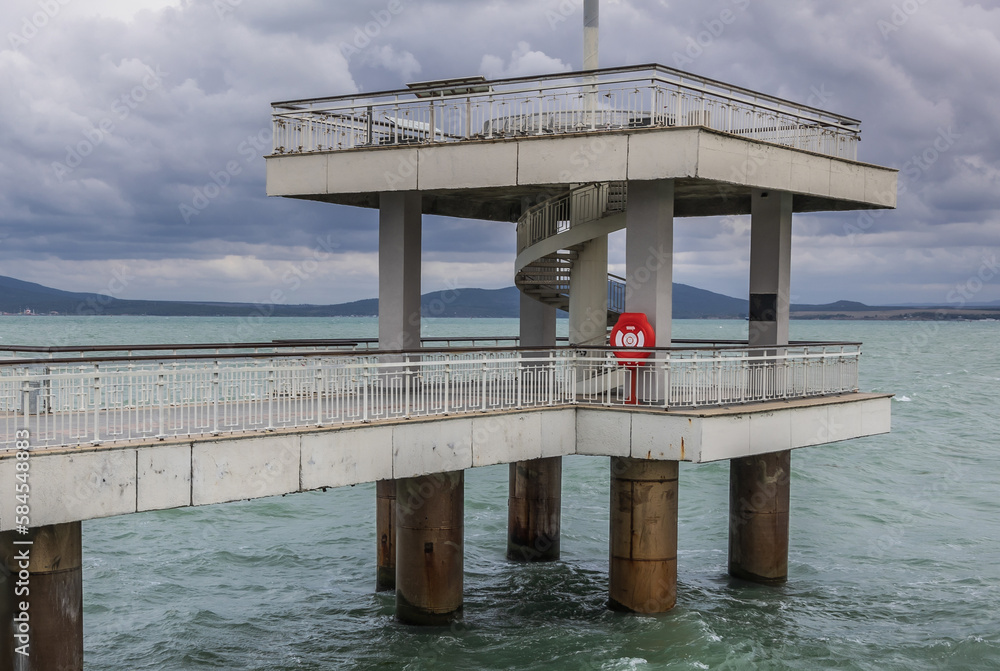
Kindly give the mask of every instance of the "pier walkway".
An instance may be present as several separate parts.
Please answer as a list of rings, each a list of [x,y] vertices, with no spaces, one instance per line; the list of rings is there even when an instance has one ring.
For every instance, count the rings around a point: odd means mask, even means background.
[[[888,402],[885,396],[858,393],[859,343],[796,343],[774,350],[749,349],[746,344],[699,342],[651,350],[652,356],[638,370],[620,366],[607,348],[427,348],[405,352],[368,350],[372,341],[86,348],[18,348],[0,363],[0,477],[14,478],[15,431],[28,428],[32,450],[32,523],[53,524],[145,510],[211,503],[458,470],[471,467],[572,454],[637,457],[658,460],[705,462],[828,442],[888,431]],[[0,500],[0,532],[13,528],[15,500]],[[639,375],[640,398],[633,405],[629,395],[632,374]],[[483,338],[469,343],[512,340]]]

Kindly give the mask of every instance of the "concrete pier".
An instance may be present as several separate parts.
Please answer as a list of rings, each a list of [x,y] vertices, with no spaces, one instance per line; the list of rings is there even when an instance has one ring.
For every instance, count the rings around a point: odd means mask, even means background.
[[[779,584],[786,581],[788,570],[790,467],[790,451],[779,452],[731,460],[730,495],[729,572],[733,577],[766,584]]]
[[[508,531],[507,558],[514,561],[536,562],[557,560],[560,555],[561,491],[562,457],[552,457],[514,463],[510,464],[508,512]]]
[[[421,307],[420,299],[422,230],[421,194],[416,191],[379,194],[379,307],[378,316],[379,350],[402,350],[420,347]],[[377,486],[376,518],[378,534],[376,591],[389,591],[395,588],[395,520],[394,516],[396,488],[394,481],[380,481]]]
[[[510,463],[507,558],[514,561],[553,561],[560,557],[561,489],[562,457],[550,457]],[[556,342],[556,310],[522,293],[520,300],[520,345],[527,347],[554,347]]]
[[[583,244],[573,265],[570,276],[569,316],[568,333],[570,343],[579,345],[602,346],[606,343],[608,296],[607,278],[608,268],[608,240],[605,234]]]
[[[397,480],[396,547],[396,618],[404,623],[419,625],[444,625],[460,617],[462,612],[464,579],[464,470]]]
[[[11,531],[0,534],[0,557],[4,569],[0,574],[0,671],[81,671],[83,667],[83,611],[81,522],[72,522],[30,529],[26,536]],[[27,624],[21,621],[27,612]],[[17,544],[30,541],[31,545]],[[22,559],[26,552],[29,559]],[[27,636],[20,639],[16,635]]]
[[[627,284],[626,311],[644,313],[655,330],[657,347],[667,347],[671,345],[673,268],[674,198],[674,180],[654,180],[630,181],[628,185],[628,209],[626,213],[626,278]]]
[[[395,589],[396,552],[395,541],[396,489],[396,480],[381,480],[376,483],[376,494],[377,498],[376,521],[378,545],[377,562],[376,591],[389,591]]]
[[[643,613],[657,613],[667,611],[674,607],[676,600],[677,558],[678,461],[654,461],[616,457],[611,459],[611,492],[609,605],[611,609]]]
[[[733,577],[768,584],[781,583],[787,579],[789,534],[788,529],[790,482],[790,450],[780,451],[731,460],[730,492],[729,571]],[[780,346],[788,344],[789,331],[790,278],[793,198],[788,192],[753,190],[751,200],[751,226],[749,346],[762,346],[761,353],[777,353]],[[770,369],[761,371],[757,384],[772,385],[778,382],[781,371]]]

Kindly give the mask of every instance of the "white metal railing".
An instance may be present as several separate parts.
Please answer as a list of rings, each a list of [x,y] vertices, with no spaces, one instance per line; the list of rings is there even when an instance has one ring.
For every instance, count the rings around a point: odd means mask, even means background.
[[[141,345],[61,346],[34,346],[0,345],[0,362],[23,359],[45,359],[63,361],[74,359],[90,359],[94,357],[175,356],[230,353],[257,354],[307,354],[330,350],[365,351],[378,349],[379,338],[357,338],[276,340],[270,342],[248,343],[223,343],[201,344],[194,343]],[[460,348],[518,346],[519,336],[498,336],[421,337],[421,346],[431,348]],[[559,337],[556,341],[569,342],[567,337]]]
[[[179,357],[166,359],[136,357],[85,361],[35,361],[0,364],[0,450],[13,449],[16,430],[29,427],[34,447],[76,446],[111,441],[153,441],[170,437],[202,436],[296,428],[331,427],[399,418],[439,416],[569,404],[626,405],[632,376],[636,375],[640,404],[666,408],[723,405],[858,391],[858,344],[799,344],[774,350],[751,350],[744,346],[659,349],[638,369],[622,368],[607,349],[554,348],[541,350],[505,349],[358,354],[337,353]]]
[[[855,161],[860,134],[860,121],[656,64],[641,66],[477,82],[474,86],[444,82],[385,92],[273,103],[273,154],[320,152],[378,146],[390,146],[657,127],[702,126],[756,140],[765,141]]]

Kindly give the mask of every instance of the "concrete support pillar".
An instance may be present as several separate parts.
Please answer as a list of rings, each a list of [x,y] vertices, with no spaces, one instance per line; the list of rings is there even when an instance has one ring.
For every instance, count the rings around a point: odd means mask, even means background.
[[[397,480],[396,591],[396,617],[403,623],[420,625],[445,625],[461,616],[463,602],[464,471],[455,471]]]
[[[0,579],[0,671],[81,671],[83,667],[83,608],[81,532],[80,521],[31,529],[27,535],[10,532],[0,533]],[[22,627],[23,611],[27,613],[27,632]],[[27,639],[18,640],[16,634],[27,635]],[[28,652],[27,656],[18,653],[19,649]],[[26,641],[28,648],[20,648]]]
[[[792,194],[785,192],[753,190],[752,197],[750,270],[749,344],[767,346],[788,344],[790,294],[790,276],[792,225]]]
[[[556,308],[545,304],[521,292],[520,297],[520,323],[519,330],[520,345],[524,347],[532,347],[537,346],[546,348],[553,347],[556,342]]]
[[[604,235],[593,239],[584,244],[573,264],[570,277],[569,324],[569,343],[580,345],[599,346],[605,345],[607,329],[608,284],[608,237]]]
[[[396,551],[395,545],[396,509],[396,494],[397,484],[395,480],[385,480],[376,482],[377,509],[376,514],[377,538],[378,539],[376,591],[389,591],[395,589]]]
[[[672,315],[672,272],[673,248],[674,180],[655,180],[651,181],[629,181],[628,186],[628,205],[626,213],[626,312],[645,313],[657,336],[653,345],[659,347],[669,347],[671,343]],[[634,371],[638,376],[636,389],[640,402],[660,403],[666,396],[667,381],[661,369],[653,368],[648,364]]]
[[[538,562],[558,560],[560,555],[561,491],[562,457],[552,457],[511,463],[509,477],[508,528],[507,558],[514,561]]]
[[[562,457],[553,457],[510,463],[509,483],[507,558],[516,561],[556,561],[560,554],[561,486]],[[556,309],[521,294],[520,345],[530,347],[537,346],[547,348],[554,346],[556,341]]]
[[[729,573],[734,577],[767,584],[781,584],[787,579],[788,556],[790,450],[731,460],[730,495]]]
[[[674,607],[676,600],[677,556],[678,462],[643,460],[627,458],[611,458],[610,570],[609,579],[609,605],[612,609],[644,613],[665,612]]]
[[[402,350],[420,348],[421,326],[420,287],[421,277],[421,196],[419,192],[380,193],[379,220],[379,348],[383,350]],[[395,588],[395,521],[394,517],[396,486],[392,480],[377,483],[377,567],[376,590],[387,591]]]
[[[379,226],[379,348],[385,350],[414,349],[420,347],[421,309],[420,304],[421,264],[421,196],[419,192],[380,193]]]
[[[626,311],[646,314],[656,333],[656,346],[670,347],[672,316],[672,285],[674,190],[674,180],[656,180],[652,181],[629,181],[628,186],[628,205],[626,213]]]
[[[731,460],[730,495],[729,571],[732,576],[760,583],[782,583],[787,579],[790,478],[790,451],[783,451]],[[752,194],[750,281],[749,345],[775,348],[788,344],[789,325],[792,195],[785,192],[755,190]]]

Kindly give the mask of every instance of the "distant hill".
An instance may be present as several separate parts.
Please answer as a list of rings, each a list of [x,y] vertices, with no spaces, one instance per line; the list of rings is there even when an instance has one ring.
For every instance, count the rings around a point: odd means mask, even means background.
[[[256,305],[248,303],[123,300],[100,294],[69,292],[0,275],[0,312],[19,313],[27,309],[43,314],[54,312],[66,315],[236,316],[256,315],[283,316],[376,316],[379,301],[374,298],[333,305]],[[516,318],[519,314],[519,291],[514,287],[493,290],[469,288],[430,292],[420,298],[424,316],[443,317],[477,317]],[[674,284],[674,318],[745,318],[747,311],[747,301],[681,284]]]
[[[853,301],[841,300],[829,304],[815,305],[805,304],[799,305],[797,304],[790,307],[790,311],[803,312],[825,312],[834,311],[851,312],[874,311],[884,310],[884,308],[875,307]]]

